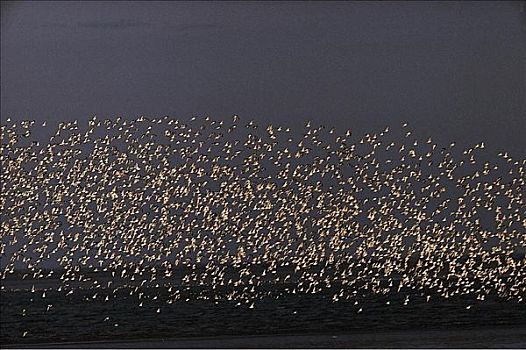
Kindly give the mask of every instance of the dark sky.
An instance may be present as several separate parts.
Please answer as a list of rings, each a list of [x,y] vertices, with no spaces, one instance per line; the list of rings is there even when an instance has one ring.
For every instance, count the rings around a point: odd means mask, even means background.
[[[497,150],[507,150],[518,157],[526,157],[526,12],[522,2],[394,2],[390,3],[358,2],[270,2],[11,2],[2,4],[1,33],[1,119],[71,120],[96,115],[102,117],[149,115],[170,115],[183,118],[206,113],[219,119],[234,114],[263,123],[274,122],[291,126],[309,119],[321,124],[353,129],[359,133],[374,131],[406,121],[424,138],[431,135],[445,142],[451,140],[467,146],[482,140]]]

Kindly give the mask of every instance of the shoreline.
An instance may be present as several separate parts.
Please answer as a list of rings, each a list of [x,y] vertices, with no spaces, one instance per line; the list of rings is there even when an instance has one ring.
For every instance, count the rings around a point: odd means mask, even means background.
[[[407,348],[426,347],[445,348],[449,347],[464,348],[478,347],[483,348],[526,348],[526,325],[520,326],[502,326],[453,329],[381,331],[377,332],[314,334],[291,334],[231,336],[146,339],[129,339],[48,343],[2,344],[1,348],[284,348],[305,347],[336,348],[403,347]]]

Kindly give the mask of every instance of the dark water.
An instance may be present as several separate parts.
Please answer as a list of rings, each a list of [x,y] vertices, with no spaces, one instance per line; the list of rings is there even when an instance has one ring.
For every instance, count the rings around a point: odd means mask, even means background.
[[[183,290],[182,299],[171,304],[167,304],[168,293],[165,288],[144,288],[138,291],[150,296],[157,295],[157,300],[149,299],[140,308],[136,294],[130,295],[131,289],[122,288],[115,292],[98,288],[96,298],[92,289],[78,289],[69,296],[50,288],[43,299],[41,289],[33,293],[29,290],[4,290],[1,294],[1,344],[104,340],[220,336],[270,334],[304,334],[345,333],[396,330],[465,329],[481,327],[526,325],[526,308],[515,301],[505,301],[496,297],[474,302],[473,297],[456,297],[447,299],[432,296],[429,302],[419,293],[399,293],[395,295],[358,295],[352,300],[332,302],[328,292],[277,297],[263,297],[256,301],[251,309],[249,303],[236,306],[238,301],[228,301],[196,300],[197,291],[202,294],[203,287],[192,287]],[[272,292],[277,293],[282,286],[272,286]],[[404,306],[405,295],[409,295],[410,301]],[[109,301],[104,301],[107,291],[111,297]],[[48,311],[48,305],[53,305]]]

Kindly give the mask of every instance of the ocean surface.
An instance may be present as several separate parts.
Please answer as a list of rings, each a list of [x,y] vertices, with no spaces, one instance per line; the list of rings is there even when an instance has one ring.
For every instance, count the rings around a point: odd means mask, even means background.
[[[392,295],[358,294],[354,298],[332,302],[330,290],[314,293],[284,294],[276,297],[286,285],[270,285],[266,287],[273,296],[258,298],[254,303],[224,300],[198,300],[196,295],[202,295],[207,286],[192,286],[182,287],[181,298],[170,305],[167,286],[147,287],[128,286],[124,284],[119,288],[89,288],[85,285],[77,285],[70,294],[57,290],[58,283],[52,280],[41,280],[37,281],[8,279],[2,282],[1,303],[1,345],[97,341],[159,339],[166,338],[174,339],[193,337],[221,337],[267,335],[357,334],[375,332],[402,331],[421,332],[439,330],[455,330],[500,327],[526,328],[526,308],[523,303],[488,297],[485,301],[474,300],[473,296],[458,296],[447,298],[432,294],[429,300],[420,293],[401,292]],[[138,292],[150,297],[140,306],[137,296]],[[216,295],[224,292],[216,289]]]

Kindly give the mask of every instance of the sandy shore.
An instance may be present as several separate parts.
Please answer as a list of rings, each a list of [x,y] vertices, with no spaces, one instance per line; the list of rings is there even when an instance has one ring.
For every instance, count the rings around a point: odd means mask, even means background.
[[[21,345],[15,347],[20,348],[526,348],[526,327],[500,327],[496,328],[487,328],[456,330],[402,331],[353,334],[295,335],[251,336],[233,337],[162,339],[127,341],[80,342]],[[1,346],[5,348],[15,348],[8,346]]]

